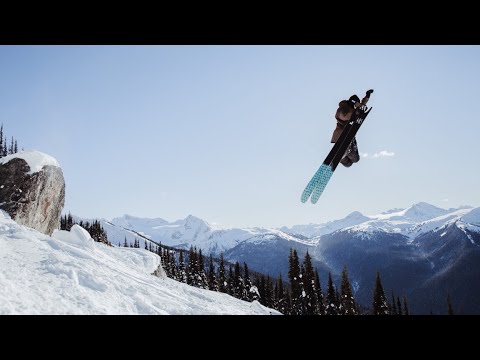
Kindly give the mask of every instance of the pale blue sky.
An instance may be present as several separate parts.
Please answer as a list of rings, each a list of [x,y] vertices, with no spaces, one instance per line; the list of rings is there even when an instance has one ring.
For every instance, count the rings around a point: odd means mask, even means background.
[[[480,175],[478,143],[480,120],[476,106],[480,92],[480,47],[476,46],[0,46],[0,120],[8,137],[14,136],[22,148],[39,150],[55,157],[61,163],[66,181],[66,212],[85,217],[112,218],[126,213],[143,217],[161,217],[172,222],[191,214],[224,226],[278,226],[321,222],[342,217],[355,210],[370,214],[423,201],[446,208],[464,205],[480,206]],[[369,88],[375,89],[369,104],[373,109],[357,136],[360,152],[369,154],[349,169],[339,166],[317,205],[299,202],[302,191],[331,148],[330,139],[335,125],[334,114],[340,100],[355,93],[362,97]],[[394,156],[371,158],[379,151],[387,151]]]

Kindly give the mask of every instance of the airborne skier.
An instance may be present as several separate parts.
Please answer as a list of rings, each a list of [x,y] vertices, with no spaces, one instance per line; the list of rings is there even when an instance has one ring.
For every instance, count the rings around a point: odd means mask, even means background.
[[[346,125],[351,118],[354,112],[358,107],[366,105],[369,99],[371,94],[374,90],[372,89],[367,91],[365,96],[360,103],[358,95],[353,95],[347,100],[343,100],[339,103],[339,107],[336,112],[335,117],[337,121],[337,125],[334,131],[332,136],[331,143],[336,143],[338,140]],[[355,137],[354,137],[347,149],[344,156],[341,160],[340,163],[346,167],[350,167],[354,163],[358,162],[360,159],[357,143]]]
[[[347,167],[351,166],[355,162],[359,162],[358,148],[354,137],[371,110],[367,109],[366,105],[373,90],[368,90],[365,96],[360,103],[358,96],[353,95],[347,100],[343,100],[339,103],[339,107],[336,114],[337,123],[337,127],[334,132],[331,141],[334,145],[321,166],[314,175],[305,188],[301,197],[301,201],[306,202],[309,197],[314,205],[318,200],[334,172],[340,162]]]

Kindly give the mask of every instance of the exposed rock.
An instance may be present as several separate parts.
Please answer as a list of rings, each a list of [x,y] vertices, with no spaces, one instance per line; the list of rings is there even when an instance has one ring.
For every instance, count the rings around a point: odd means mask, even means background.
[[[35,229],[50,236],[55,229],[59,228],[59,223],[65,200],[65,183],[62,171],[54,159],[47,155],[36,151],[30,151],[14,154],[0,159],[0,208],[4,210],[18,223]]]

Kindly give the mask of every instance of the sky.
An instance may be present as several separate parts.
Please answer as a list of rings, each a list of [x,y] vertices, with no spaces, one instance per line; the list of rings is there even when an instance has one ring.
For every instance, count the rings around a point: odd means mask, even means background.
[[[466,205],[480,206],[480,168],[477,160],[480,119],[475,107],[480,93],[480,46],[259,46],[183,46],[0,46],[0,121],[8,138],[15,137],[20,148],[37,150],[53,156],[61,165],[66,183],[66,199],[64,212],[83,217],[111,219],[125,214],[176,221],[191,214],[222,227],[276,227],[323,222],[341,218],[356,210],[368,215],[423,202],[444,208]],[[356,94],[361,98],[368,89],[375,89],[368,104],[374,107],[356,137],[362,159],[350,168],[338,167],[317,204],[299,202],[302,191],[332,147],[330,141],[336,122],[334,117],[339,101]]]

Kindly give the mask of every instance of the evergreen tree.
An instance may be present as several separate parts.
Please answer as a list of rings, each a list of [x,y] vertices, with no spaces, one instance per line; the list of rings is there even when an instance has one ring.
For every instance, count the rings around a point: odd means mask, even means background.
[[[175,251],[171,251],[170,256],[170,266],[171,278],[175,280],[178,280],[178,270],[176,260],[176,253]],[[153,252],[153,249],[149,251]],[[151,242],[150,243],[151,245]]]
[[[305,302],[304,300],[305,311],[307,315],[313,315],[316,313],[317,305],[317,295],[315,289],[315,276],[310,256],[307,250],[304,260],[304,276],[302,277],[305,294]]]
[[[197,286],[204,289],[208,289],[208,282],[207,277],[205,271],[205,260],[203,255],[201,249],[199,249],[198,255],[198,259],[197,270],[198,268]]]
[[[220,255],[220,260],[218,268],[218,279],[219,291],[223,293],[228,293],[228,285],[225,272],[225,264],[223,254],[222,252]]]
[[[336,304],[338,310],[338,314],[341,314],[340,309],[340,295],[339,290],[336,286],[335,288],[335,292]]]
[[[280,272],[279,277],[277,283],[277,302],[276,309],[282,313],[282,314],[286,314],[287,308],[286,299],[286,295],[284,287],[281,273]]]
[[[397,313],[398,315],[402,315],[402,307],[401,302],[399,297],[397,297]]]
[[[208,279],[208,289],[214,291],[218,291],[218,285],[215,273],[215,269],[214,265],[213,258],[212,254],[210,254],[209,262]]]
[[[278,282],[275,282],[274,286],[273,303],[272,307],[275,309],[278,309]]]
[[[197,265],[196,252],[192,246],[191,247],[189,253],[189,261],[187,269],[187,284],[191,285],[196,286],[197,270]]]
[[[121,247],[121,242],[119,240],[118,247]]]
[[[243,278],[244,282],[244,290],[242,298],[242,300],[249,301],[253,301],[258,299],[258,295],[255,293],[255,289],[252,289],[253,285],[251,281],[248,267],[246,263],[244,261],[244,274]]]
[[[12,137],[9,149],[8,148],[8,152],[9,154],[13,154],[14,152],[13,153],[14,149],[14,140],[13,135]]]
[[[448,315],[454,315],[453,307],[451,301],[450,294],[448,294],[447,297],[448,313]]]
[[[18,147],[16,139],[14,145],[14,151],[13,149],[14,153],[18,153]]]
[[[328,285],[327,289],[327,293],[325,309],[325,314],[328,315],[338,315],[339,311],[338,306],[336,293],[335,286],[334,288],[332,277],[330,272],[329,271]]]
[[[372,307],[373,309],[373,315],[387,315],[389,314],[387,302],[383,287],[381,283],[380,275],[377,271],[375,290],[374,288],[373,303]]]
[[[397,309],[396,305],[395,298],[393,290],[392,291],[392,295],[391,293],[392,298],[392,302],[390,308],[390,314],[393,315],[399,315]]]
[[[8,154],[7,139],[7,138],[5,135],[4,142],[4,146],[3,153],[4,151],[4,156],[7,156]]]
[[[185,267],[185,263],[183,253],[183,251],[180,251],[179,258],[179,262],[178,281],[185,283],[187,282],[187,276]]]
[[[267,278],[265,284],[265,306],[272,308],[273,306],[273,295],[274,291],[273,286],[273,282],[269,275],[267,275]]]
[[[127,240],[127,239],[125,236],[124,247],[128,247]]]
[[[357,315],[358,313],[356,304],[354,298],[352,288],[350,282],[348,278],[348,274],[346,265],[345,264],[342,273],[341,291],[340,300],[340,314],[345,315]]]
[[[164,270],[165,270],[165,274],[170,278],[172,277],[171,268],[171,266],[170,253],[168,249],[165,249],[163,256],[162,262]],[[148,248],[145,249],[148,250]],[[146,242],[145,243],[146,245]]]
[[[258,292],[260,296],[260,300],[259,301],[262,305],[266,305],[267,300],[266,299],[266,279],[264,275],[262,273],[258,278],[258,285],[257,283]]]
[[[5,156],[3,151],[4,147],[3,134],[3,123],[0,128],[0,158],[1,158]]]
[[[234,296],[234,277],[233,268],[231,264],[229,264],[229,269],[227,281],[228,286],[227,289],[229,295]]]
[[[240,299],[243,297],[244,293],[244,284],[240,268],[240,264],[237,260],[234,267],[234,272],[233,289],[234,287],[233,294],[234,296]]]
[[[404,315],[408,315],[410,314],[409,311],[407,303],[406,295],[404,293],[403,298],[403,313]]]
[[[74,224],[73,218],[69,212],[66,223],[66,230],[69,231],[70,231],[72,227]]]
[[[321,288],[319,275],[317,270],[315,270],[315,288],[317,304],[316,313],[318,315],[325,315],[325,301],[323,293]]]
[[[285,295],[284,310],[283,314],[287,315],[292,314],[291,307],[291,297],[289,289],[287,288],[285,291]]]
[[[302,288],[301,287],[301,273],[298,256],[296,250],[290,248],[289,263],[289,269],[288,274],[290,282],[291,292],[291,313],[294,315],[301,315],[302,312],[301,305]]]

